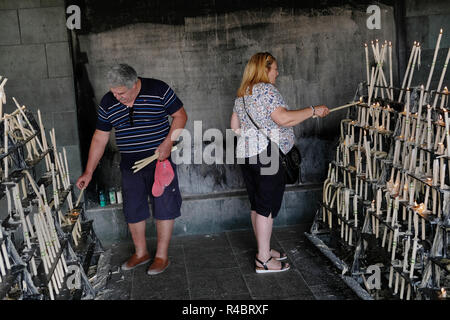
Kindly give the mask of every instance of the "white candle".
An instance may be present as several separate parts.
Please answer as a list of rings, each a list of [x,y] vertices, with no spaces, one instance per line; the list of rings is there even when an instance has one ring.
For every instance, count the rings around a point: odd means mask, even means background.
[[[431,134],[432,130],[431,123],[431,106],[429,105],[427,105],[427,126],[428,130],[427,141],[427,148],[430,149],[431,149]]]
[[[430,86],[431,81],[433,74],[435,66],[439,48],[440,46],[440,42],[442,37],[443,31],[441,28],[439,33],[435,49],[431,67],[426,86],[426,89],[424,90],[428,91]],[[426,97],[428,93],[425,93],[425,99]]]
[[[367,84],[368,87],[370,84],[370,79],[369,64],[369,60],[368,47],[367,43],[364,44],[365,48],[366,65]]]
[[[43,237],[45,241],[45,243],[48,249],[50,261],[52,263],[54,263],[54,260],[56,256],[56,252],[55,251],[49,235],[48,232],[46,225],[43,220],[43,219],[40,215],[40,213],[39,213],[35,215],[37,216],[37,223],[40,225]]]
[[[394,155],[393,164],[396,165],[397,165],[398,161],[399,161],[400,145],[400,141],[398,140],[396,140],[395,145]]]
[[[390,197],[389,191],[388,193],[387,191],[386,195],[387,211],[386,222],[388,225],[391,221],[391,216],[390,214],[392,206],[392,200]],[[386,227],[385,226],[384,230],[382,242],[382,246],[384,249],[385,245],[386,237],[388,228]]]
[[[412,179],[411,184],[410,182],[409,199],[409,204],[412,205],[414,204],[414,200],[415,186],[415,181],[416,183],[415,179]]]
[[[386,130],[389,131],[390,131],[390,108],[388,104],[387,109],[387,121]]]
[[[391,227],[394,227],[397,221],[398,212],[399,206],[399,196],[397,196],[394,201],[394,209],[391,223]]]
[[[359,107],[362,109],[361,114],[361,121],[360,119],[359,123],[361,127],[365,127],[366,119],[366,107]],[[361,134],[359,136],[361,139]]]
[[[417,148],[414,148],[412,152],[411,158],[410,160],[410,164],[409,171],[412,173],[414,173],[416,164],[417,156]]]
[[[432,214],[434,215],[436,212],[436,203],[437,191],[436,189],[432,189]]]
[[[433,182],[432,180],[433,186],[437,186],[438,185],[439,171],[439,161],[438,159],[434,159],[433,164]]]
[[[5,154],[9,153],[8,152],[8,131],[9,133],[8,124],[8,119],[5,115],[4,122],[4,146]],[[3,161],[4,165],[4,172],[5,180],[9,179],[8,178],[8,156],[5,156]]]
[[[426,220],[423,218],[421,219],[422,223],[422,240],[425,240],[426,239],[425,228]]]
[[[373,66],[371,70],[372,74],[371,79],[371,84],[369,88],[368,99],[368,103],[366,104],[370,107],[371,105],[373,90],[375,84],[375,80],[376,72],[374,67]],[[368,126],[368,121],[367,124]]]
[[[39,245],[40,249],[41,260],[43,261],[45,274],[48,275],[49,271],[48,269],[50,265],[49,258],[48,259],[47,249],[45,245],[45,242],[42,235],[41,231],[40,226],[37,222],[37,216],[36,214],[33,218]]]
[[[450,124],[448,114],[448,110],[444,108],[443,107],[443,103],[440,105],[444,112],[445,124],[445,134],[446,136],[447,146],[450,146],[450,133],[449,135]],[[447,155],[450,156],[450,154],[448,153],[450,150],[450,148],[447,148]],[[444,98],[442,98],[442,101],[444,101]]]
[[[438,93],[441,89],[444,78],[448,65],[450,58],[450,47],[448,51],[448,52],[444,65],[439,82],[437,90]],[[433,104],[433,108],[435,108],[437,104],[437,101],[440,95],[436,94],[435,97]]]
[[[416,65],[417,57],[420,51],[421,51],[420,44],[421,43],[417,43],[417,47],[415,53],[412,66],[411,65],[411,69],[409,79],[407,84],[407,88],[410,88],[411,86],[411,82],[413,77],[415,65]]]
[[[381,202],[382,200],[381,189],[378,189],[377,192],[377,205],[376,212],[377,216],[376,223],[376,230],[375,235],[376,233],[376,238],[378,238],[379,232],[379,220],[381,213]]]
[[[419,144],[419,136],[420,138],[419,132],[420,134],[421,120],[422,106],[423,100],[424,88],[422,84],[421,86],[421,91],[420,96],[418,109],[417,116],[416,132],[415,141],[416,145]]]
[[[394,237],[392,245],[392,250],[391,259],[392,263],[395,259],[395,256],[397,244],[398,238],[399,228],[397,227],[395,227],[394,232]]]
[[[417,250],[418,241],[417,236],[414,238],[413,245],[411,259],[411,263],[409,276],[412,280],[414,272],[415,261]]]
[[[413,48],[412,48],[410,56],[407,67],[404,77],[401,89],[402,89],[399,96],[398,101],[400,103],[403,95],[403,90],[405,87],[409,72],[412,61],[415,54],[416,48],[416,41],[414,41]]]
[[[390,75],[390,88],[391,95],[390,99],[392,100],[394,99],[393,86],[393,77],[392,60],[392,42],[389,42],[389,57]]]

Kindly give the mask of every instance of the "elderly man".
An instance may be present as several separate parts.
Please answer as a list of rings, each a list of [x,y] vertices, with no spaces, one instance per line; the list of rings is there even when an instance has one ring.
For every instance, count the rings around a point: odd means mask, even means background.
[[[99,106],[96,129],[91,142],[86,169],[76,182],[77,187],[81,189],[87,187],[108,143],[111,129],[115,127],[115,138],[121,154],[121,164],[123,199],[123,211],[130,230],[135,247],[135,253],[122,266],[122,270],[130,270],[151,260],[147,248],[145,234],[146,219],[150,218],[148,203],[148,197],[150,197],[153,215],[156,221],[157,237],[157,248],[155,257],[147,272],[150,275],[160,274],[169,266],[168,249],[173,229],[174,219],[180,216],[181,199],[175,165],[170,159],[171,149],[174,141],[177,137],[176,129],[183,129],[187,120],[187,116],[181,101],[167,84],[160,80],[138,77],[136,71],[131,67],[125,64],[121,64],[112,68],[107,75],[108,85],[110,90],[102,99]],[[134,162],[159,153],[158,161],[169,159],[175,175],[172,181],[164,190],[163,194],[157,197],[152,195],[152,187],[154,181],[156,161],[134,174],[131,168]],[[169,124],[169,116],[173,118]]]

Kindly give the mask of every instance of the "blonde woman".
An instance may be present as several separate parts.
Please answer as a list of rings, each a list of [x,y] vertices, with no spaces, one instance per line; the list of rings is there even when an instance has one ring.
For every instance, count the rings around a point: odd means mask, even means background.
[[[251,220],[257,243],[258,251],[255,257],[255,271],[259,273],[280,272],[289,270],[289,264],[281,261],[288,259],[286,254],[270,248],[270,240],[272,232],[273,220],[277,215],[280,209],[285,188],[284,173],[282,166],[278,166],[276,173],[270,175],[262,174],[261,169],[269,167],[271,164],[261,160],[264,153],[269,158],[278,147],[285,155],[294,145],[294,135],[292,127],[313,116],[325,117],[329,113],[329,109],[325,105],[312,106],[299,110],[289,110],[282,97],[275,85],[279,73],[276,59],[268,52],[254,54],[246,65],[231,117],[231,128],[240,135],[237,146],[237,157],[245,158],[245,163],[241,165],[242,172],[251,205]],[[263,131],[271,140],[270,144]]]

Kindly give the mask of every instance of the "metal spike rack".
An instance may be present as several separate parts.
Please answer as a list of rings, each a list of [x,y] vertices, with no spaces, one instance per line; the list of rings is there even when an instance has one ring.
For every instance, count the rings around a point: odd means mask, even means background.
[[[37,123],[32,113],[18,103],[16,99],[12,97],[17,109],[9,114],[3,114],[3,106],[6,102],[5,85],[7,78],[0,83],[0,166],[0,198],[6,198],[7,210],[0,222],[0,299],[22,300],[29,299],[45,300],[80,299],[95,299],[96,292],[90,280],[95,274],[96,265],[104,250],[95,234],[91,220],[86,219],[80,193],[77,203],[73,203],[73,189],[70,183],[66,150],[58,151],[54,128],[49,133],[51,147],[47,143],[47,138],[39,109]]]
[[[323,198],[310,232],[304,233],[310,241],[331,260],[342,273],[341,278],[364,300],[394,299],[409,300],[447,299],[447,292],[450,287],[450,258],[448,254],[450,230],[450,124],[448,117],[449,91],[442,86],[450,56],[449,48],[437,89],[430,92],[429,88],[443,31],[440,31],[432,65],[426,86],[410,87],[415,65],[420,61],[420,43],[414,43],[401,88],[395,88],[392,84],[392,57],[389,64],[390,84],[385,79],[383,69],[387,47],[391,55],[391,44],[379,47],[378,42],[371,42],[375,65],[369,73],[370,64],[367,44],[365,44],[367,81],[359,85],[355,99],[360,98],[360,102],[348,109],[347,116],[340,124],[340,139],[335,158],[329,165],[328,175],[323,187]]]

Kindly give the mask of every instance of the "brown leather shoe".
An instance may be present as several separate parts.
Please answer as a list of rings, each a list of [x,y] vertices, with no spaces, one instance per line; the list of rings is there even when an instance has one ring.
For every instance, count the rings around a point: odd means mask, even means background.
[[[133,254],[130,258],[129,260],[124,263],[123,263],[121,267],[123,271],[126,271],[131,270],[135,268],[140,265],[144,264],[150,261],[150,256],[151,255],[147,254],[140,258],[138,258],[136,254]]]
[[[170,263],[168,259],[164,260],[161,258],[156,257],[153,262],[149,268],[147,272],[148,275],[156,275],[161,273],[165,271],[169,265]]]

